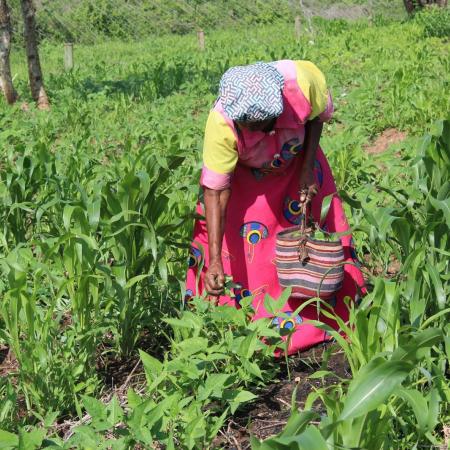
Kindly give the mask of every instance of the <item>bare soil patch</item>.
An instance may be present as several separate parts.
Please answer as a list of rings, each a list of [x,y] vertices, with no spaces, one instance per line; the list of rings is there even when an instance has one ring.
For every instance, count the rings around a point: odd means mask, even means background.
[[[390,128],[385,130],[370,144],[364,145],[364,150],[369,154],[379,154],[383,153],[393,144],[398,143],[403,141],[407,138],[407,134],[401,131],[394,128]]]
[[[391,279],[397,277],[402,268],[402,263],[393,255],[391,255],[389,263],[385,269],[380,263],[374,262],[371,254],[363,254],[363,267],[368,270],[369,273],[374,276],[382,276],[387,279]]]

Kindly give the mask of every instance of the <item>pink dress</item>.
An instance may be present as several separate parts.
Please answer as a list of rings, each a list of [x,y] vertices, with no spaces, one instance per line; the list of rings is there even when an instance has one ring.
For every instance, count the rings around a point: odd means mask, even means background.
[[[228,204],[222,254],[224,272],[243,288],[234,290],[234,298],[222,296],[218,302],[238,308],[240,300],[249,295],[253,296],[254,320],[269,317],[275,327],[294,330],[290,339],[289,354],[306,349],[316,344],[331,339],[325,332],[306,322],[310,320],[320,320],[337,329],[337,323],[323,316],[314,303],[305,307],[298,316],[293,314],[303,300],[290,298],[283,309],[291,318],[273,317],[264,308],[265,293],[277,299],[283,290],[279,284],[275,264],[275,242],[277,233],[300,222],[300,212],[298,188],[306,121],[311,111],[311,107],[300,89],[296,80],[295,68],[291,61],[278,61],[277,67],[286,79],[283,93],[284,109],[282,115],[277,119],[274,131],[267,133],[260,132],[238,131],[217,102],[214,109],[222,115],[236,135],[239,159],[231,181],[231,195]],[[208,237],[205,220],[196,220],[186,285],[186,299],[203,292],[203,276],[208,266]],[[364,281],[361,271],[354,265],[345,265],[345,276],[341,290],[329,302],[337,315],[347,321],[348,311],[343,298],[347,296],[353,299],[364,290]],[[312,213],[315,221],[319,222],[323,197],[336,193],[336,188],[331,170],[324,154],[319,147],[314,166],[314,172],[319,190],[312,203]],[[322,226],[328,232],[343,232],[349,228],[340,199],[336,194],[333,199],[327,216]],[[341,238],[346,260],[358,263],[350,234]],[[320,116],[322,120],[328,120],[332,112],[331,98],[326,110]],[[203,170],[201,184],[206,185],[207,178],[215,175]],[[204,215],[204,207],[201,199],[197,205],[197,213]]]

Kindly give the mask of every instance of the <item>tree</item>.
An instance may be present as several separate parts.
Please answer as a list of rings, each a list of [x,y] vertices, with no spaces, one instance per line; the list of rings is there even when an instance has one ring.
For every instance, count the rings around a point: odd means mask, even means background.
[[[37,107],[40,109],[49,109],[50,107],[49,101],[44,87],[42,73],[39,56],[37,39],[35,15],[35,9],[32,0],[21,0],[21,6],[24,25],[24,35],[28,67],[28,71],[31,91],[33,99],[37,102]]]
[[[435,5],[443,7],[446,7],[448,3],[448,0],[404,0],[404,4],[406,9],[408,13],[412,13],[416,10],[428,5]]]
[[[4,94],[6,100],[8,104],[14,103],[17,99],[17,94],[14,88],[12,78],[10,66],[10,57],[9,59],[11,40],[11,26],[10,11],[6,0],[0,0],[0,86]]]

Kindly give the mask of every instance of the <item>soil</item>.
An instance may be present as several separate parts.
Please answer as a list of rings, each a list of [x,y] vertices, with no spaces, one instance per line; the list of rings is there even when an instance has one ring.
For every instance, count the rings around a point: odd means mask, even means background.
[[[113,335],[105,335],[103,344],[97,349],[96,365],[97,373],[101,379],[101,383],[103,387],[102,391],[101,400],[107,403],[111,400],[113,396],[117,397],[122,406],[126,405],[127,397],[127,390],[131,387],[138,393],[145,391],[146,379],[143,365],[138,352],[136,351],[129,355],[119,358],[114,350]],[[151,330],[143,330],[140,335],[135,347],[162,361],[165,347],[160,340],[156,339]],[[64,432],[68,432],[67,428]]]
[[[97,361],[97,370],[99,375],[106,390],[114,390],[124,385],[128,385],[130,381],[130,375],[138,377],[143,374],[143,368],[138,355],[133,355],[129,357],[120,358],[116,358],[112,355],[108,355],[108,356]]]
[[[98,349],[97,358],[97,371],[102,380],[106,391],[110,390],[114,391],[119,387],[122,391],[125,385],[127,388],[129,385],[144,382],[145,380],[144,370],[138,353],[136,351],[131,355],[117,359],[116,353],[112,351],[113,346],[112,341],[112,336],[106,336],[103,345]],[[145,330],[140,336],[136,347],[159,359],[162,359],[162,347],[149,330]]]
[[[0,346],[0,365],[1,367],[6,358],[9,352],[9,348],[6,346]]]
[[[444,444],[444,448],[449,448],[450,442],[450,425],[445,425],[443,426]]]
[[[372,255],[368,254],[363,255],[364,268],[366,268],[371,275],[376,276],[382,276],[386,278],[386,279],[390,279],[394,278],[398,275],[402,268],[401,262],[396,259],[395,256],[391,256],[390,261],[385,271],[384,267],[382,265],[374,263],[372,259]]]
[[[18,368],[18,362],[11,350],[6,346],[0,346],[0,377],[4,377],[11,373],[17,372]]]
[[[285,367],[280,375],[280,379],[266,387],[259,395],[257,400],[234,415],[227,423],[211,447],[232,450],[243,450],[250,449],[250,439],[251,435],[261,439],[265,439],[280,432],[284,427],[290,415],[291,403],[293,391],[297,387],[296,402],[299,408],[303,408],[307,397],[314,389],[338,383],[338,377],[345,378],[350,378],[349,366],[342,351],[334,344],[323,344],[289,359],[290,381]],[[328,370],[335,373],[337,377],[330,376],[323,379],[309,379],[307,378],[318,370]],[[324,360],[324,352],[328,348],[331,352],[328,362]],[[314,406],[319,413],[324,411],[323,406],[319,404]]]
[[[369,154],[379,154],[383,153],[393,144],[398,143],[403,141],[407,138],[407,134],[394,128],[390,128],[385,130],[371,143],[364,146],[364,150]]]

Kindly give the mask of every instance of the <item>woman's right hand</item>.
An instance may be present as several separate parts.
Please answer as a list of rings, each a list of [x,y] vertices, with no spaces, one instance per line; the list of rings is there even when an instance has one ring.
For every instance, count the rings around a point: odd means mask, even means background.
[[[208,294],[214,297],[219,297],[224,291],[225,278],[222,263],[221,261],[213,261],[209,266],[204,277],[205,288]]]

